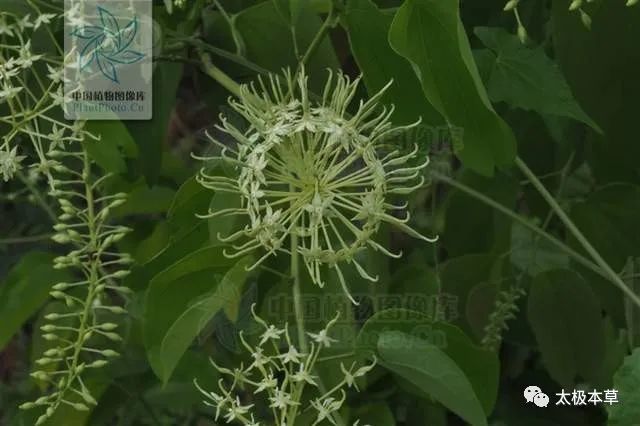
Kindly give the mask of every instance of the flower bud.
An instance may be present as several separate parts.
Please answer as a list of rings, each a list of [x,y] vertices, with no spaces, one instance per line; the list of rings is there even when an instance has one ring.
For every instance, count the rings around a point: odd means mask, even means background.
[[[109,349],[105,350],[104,350],[100,353],[104,356],[108,358],[112,358],[119,357],[120,355],[119,353],[113,350]]]
[[[67,297],[68,296],[64,293],[60,291],[54,290],[55,291],[51,291],[50,294],[53,298],[58,299],[63,299]]]
[[[54,284],[53,289],[59,291],[63,291],[70,287],[68,283],[59,283],[55,285]]]
[[[97,326],[101,329],[105,331],[110,331],[115,330],[118,326],[117,324],[113,323],[107,323]]]
[[[587,13],[582,10],[580,10],[580,14],[581,20],[584,26],[589,30],[591,30],[592,22],[591,18]]]
[[[100,368],[108,364],[108,362],[104,360],[97,360],[91,363],[92,364],[87,365],[87,368]]]
[[[510,11],[514,9],[518,6],[519,2],[519,0],[511,0],[507,2],[503,9],[505,11]]]
[[[519,39],[522,44],[526,44],[528,40],[528,35],[525,27],[520,25],[517,30],[517,35]]]
[[[570,11],[574,11],[579,9],[582,5],[582,0],[573,0],[570,5],[569,8]]]

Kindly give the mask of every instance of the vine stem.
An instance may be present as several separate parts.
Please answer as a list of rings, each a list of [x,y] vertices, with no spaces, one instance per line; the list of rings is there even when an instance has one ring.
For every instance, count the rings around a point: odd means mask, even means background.
[[[328,32],[334,25],[336,14],[335,6],[331,2],[329,13],[327,17],[324,21],[321,27],[315,36],[311,43],[306,50],[304,55],[300,59],[299,67],[306,65],[310,58],[315,52],[321,43]]]
[[[237,97],[240,97],[240,85],[223,71],[212,63],[210,54],[204,52],[200,49],[199,54],[202,64],[204,72]]]
[[[636,305],[640,306],[640,297],[631,290],[614,270],[610,266],[577,227],[542,183],[528,167],[521,158],[516,157],[515,163],[522,172],[531,182],[536,189],[549,205],[570,232],[605,274],[608,279],[628,296]]]
[[[560,240],[533,224],[525,218],[514,212],[510,209],[478,191],[437,172],[432,172],[433,177],[453,187],[486,204],[519,223],[531,231],[544,238],[565,252],[576,261],[592,271],[607,279],[610,279],[609,275],[604,272],[599,266],[569,247]]]

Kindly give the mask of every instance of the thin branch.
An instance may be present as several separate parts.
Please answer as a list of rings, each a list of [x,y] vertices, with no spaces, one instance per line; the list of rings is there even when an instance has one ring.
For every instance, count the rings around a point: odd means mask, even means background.
[[[470,187],[446,176],[436,172],[432,172],[432,176],[436,179],[449,185],[457,189],[486,204],[514,220],[518,222],[525,227],[553,244],[565,252],[576,261],[604,278],[610,279],[609,275],[602,270],[599,266],[572,249],[563,242],[545,231],[539,227],[534,225],[524,217],[512,211],[512,210]]]
[[[531,182],[540,194],[550,206],[569,231],[592,258],[604,273],[603,275],[627,295],[636,305],[640,306],[640,297],[632,291],[602,257],[599,253],[577,227],[542,183],[520,158],[516,157],[515,163],[522,172]]]

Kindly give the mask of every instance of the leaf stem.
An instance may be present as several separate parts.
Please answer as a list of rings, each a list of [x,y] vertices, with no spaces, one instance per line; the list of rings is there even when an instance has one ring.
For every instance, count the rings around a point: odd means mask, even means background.
[[[516,157],[515,163],[522,172],[531,182],[536,189],[550,206],[570,232],[601,269],[604,273],[604,276],[626,294],[636,305],[640,306],[640,298],[629,288],[615,271],[614,271],[577,227],[542,183],[520,158]]]

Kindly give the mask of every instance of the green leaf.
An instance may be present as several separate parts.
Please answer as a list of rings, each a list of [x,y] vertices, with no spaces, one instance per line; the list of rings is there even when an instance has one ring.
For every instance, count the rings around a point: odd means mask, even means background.
[[[161,171],[162,155],[172,112],[176,101],[176,94],[182,75],[183,65],[178,63],[159,61],[154,69],[153,84],[154,95],[153,100],[153,119],[145,121],[128,121],[127,126],[137,145],[139,152],[139,167],[147,182],[150,186],[156,183]]]
[[[605,331],[600,304],[593,291],[580,275],[570,270],[557,269],[537,275],[531,286],[528,303],[528,318],[542,354],[543,361],[551,377],[564,387],[569,388],[573,386],[577,375],[586,380],[597,379],[605,354]]]
[[[503,214],[461,191],[454,190],[449,193],[446,203],[445,222],[444,231],[442,235],[442,242],[451,258],[468,254],[490,252],[503,252],[510,247],[510,223],[506,221]],[[462,183],[488,196],[501,204],[514,209],[519,186],[512,178],[503,174],[497,174],[491,178],[484,177],[465,169],[459,178]],[[482,229],[486,232],[478,233],[477,229]]]
[[[437,347],[426,341],[401,332],[385,332],[380,335],[377,346],[381,365],[420,388],[457,415],[472,425],[487,425],[486,416],[476,394],[464,373],[453,360]]]
[[[232,261],[223,256],[221,247],[210,247],[198,251],[183,259],[160,273],[151,281],[145,302],[144,313],[144,339],[149,361],[154,372],[163,382],[167,382],[180,359],[194,339],[219,310],[225,307],[229,310],[238,309],[233,306],[239,302],[242,288],[248,274],[245,268],[249,265],[249,259],[244,259],[228,270]]]
[[[533,276],[552,269],[565,268],[569,267],[569,258],[567,254],[556,246],[552,244],[547,240],[540,237],[529,229],[518,223],[514,222],[512,226],[511,245],[511,251],[510,258],[513,265]]]
[[[618,399],[620,402],[610,405],[606,405],[607,410],[609,415],[608,426],[621,426],[634,425],[640,418],[640,347],[630,355],[626,357],[623,364],[614,375],[614,384],[613,389],[619,390]]]
[[[276,8],[281,15],[289,25],[295,27],[302,12],[304,7],[306,6],[307,0],[273,0]]]
[[[124,204],[114,209],[112,213],[113,217],[118,217],[136,214],[144,214],[163,213],[167,211],[171,204],[174,197],[174,190],[166,187],[158,186],[150,188],[143,184],[135,187],[128,195]]]
[[[640,50],[637,45],[640,38],[640,7],[625,7],[625,2],[590,3],[583,6],[592,18],[593,24],[590,31],[586,31],[575,12],[569,12],[566,3],[553,0],[551,25],[554,54],[575,96],[582,108],[601,126],[605,136],[589,131],[586,136],[588,159],[598,182],[639,182],[640,172],[637,161],[640,156],[640,146],[637,142],[637,113],[640,96]]]
[[[358,408],[354,414],[354,418],[360,420],[360,423],[364,425],[369,424],[379,426],[395,426],[396,422],[392,411],[386,403],[377,402],[373,403],[370,403]]]
[[[85,128],[88,132],[101,139],[96,141],[92,138],[86,138],[86,142],[84,146],[90,156],[101,168],[107,172],[118,173],[124,173],[128,169],[124,158],[135,158],[138,154],[138,149],[132,137],[123,122],[114,118],[113,120],[90,120],[86,123]]]
[[[0,285],[0,316],[2,325],[0,329],[0,351],[5,347],[12,337],[22,326],[49,298],[49,292],[56,283],[68,280],[69,276],[67,272],[53,269],[52,265],[54,256],[50,253],[36,252],[31,252],[26,254],[14,268],[9,273],[5,282]]]
[[[422,118],[424,124],[443,124],[442,117],[429,102],[422,93],[420,83],[409,62],[399,55],[392,49],[387,36],[393,19],[393,13],[382,11],[370,0],[349,0],[345,16],[351,48],[363,76],[365,84],[370,94],[376,93],[393,79],[393,83],[383,98],[383,102],[395,105],[396,109],[393,117],[396,122],[405,124],[412,123]]]
[[[573,221],[614,270],[622,270],[629,256],[640,256],[640,222],[637,217],[640,210],[640,186],[625,184],[612,184],[601,188],[594,192],[584,201],[573,205],[570,212]]]
[[[298,65],[298,60],[295,56],[290,28],[283,20],[275,6],[274,2],[262,2],[239,13],[235,20],[236,27],[241,34],[246,47],[247,58],[261,66],[273,72],[281,72],[282,68],[288,67],[293,70]],[[326,79],[326,68],[339,69],[339,64],[329,39],[325,38],[320,44],[306,66],[310,76],[310,85],[315,89],[321,89]],[[308,8],[302,8],[296,28],[296,36],[300,51],[304,52],[314,38],[321,26],[320,18]]]
[[[168,212],[168,219],[172,232],[176,237],[185,233],[192,229],[195,224],[203,221],[195,216],[197,214],[206,214],[212,197],[212,192],[201,185],[197,180],[195,175],[184,182],[175,195]]]
[[[489,64],[491,69],[486,81],[489,97],[494,102],[506,102],[512,106],[545,114],[567,117],[583,122],[597,131],[602,132],[600,128],[583,110],[574,98],[570,88],[558,66],[546,55],[542,47],[532,49],[522,44],[517,37],[500,28],[477,27],[475,33],[485,46],[493,53]]]
[[[430,102],[445,118],[451,125],[463,130],[463,148],[456,154],[466,166],[484,175],[492,175],[496,166],[506,166],[512,164],[516,151],[515,138],[510,128],[493,110],[479,76],[478,71],[473,60],[469,43],[460,20],[458,1],[418,0],[406,0],[398,10],[390,29],[389,40],[393,48],[401,55],[411,61],[421,82],[424,94]]]
[[[356,341],[356,350],[359,355],[375,351],[382,334],[391,331],[400,332],[426,342],[440,349],[457,364],[467,377],[476,393],[487,416],[492,412],[497,396],[499,373],[499,364],[496,354],[475,345],[459,328],[447,323],[434,321],[428,316],[419,312],[405,309],[388,309],[379,312],[369,318],[360,331]]]

